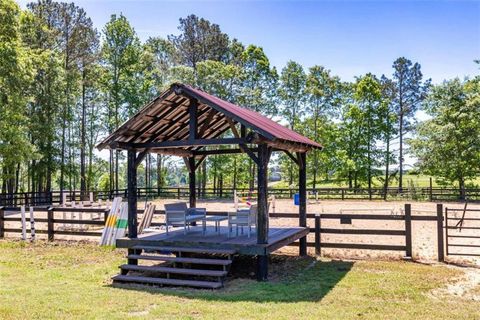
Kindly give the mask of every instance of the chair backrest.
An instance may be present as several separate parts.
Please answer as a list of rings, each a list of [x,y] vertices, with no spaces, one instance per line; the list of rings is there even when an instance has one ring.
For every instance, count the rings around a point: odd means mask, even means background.
[[[187,204],[185,203],[174,203],[170,204],[165,204],[165,218],[167,223],[170,222],[175,222],[181,221],[185,219],[186,212],[188,211]]]
[[[256,219],[257,214],[258,210],[258,205],[256,204],[252,204],[254,205],[251,205],[249,213],[251,220],[252,218],[254,222]]]
[[[175,203],[165,204],[165,211],[187,211],[188,209],[187,204],[184,202],[178,202],[180,203]]]

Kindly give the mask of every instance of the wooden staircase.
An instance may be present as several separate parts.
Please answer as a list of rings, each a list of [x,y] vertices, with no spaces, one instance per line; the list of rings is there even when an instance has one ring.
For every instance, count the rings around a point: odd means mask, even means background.
[[[224,281],[230,269],[233,256],[236,252],[235,250],[223,249],[215,249],[195,247],[136,246],[132,248],[136,253],[127,255],[128,260],[134,262],[138,261],[138,264],[131,263],[120,266],[121,272],[120,274],[112,278],[114,284],[119,283],[130,283],[147,285],[170,286],[185,286],[199,288],[217,289],[223,287]],[[143,265],[139,263],[142,261],[150,262],[150,265]]]

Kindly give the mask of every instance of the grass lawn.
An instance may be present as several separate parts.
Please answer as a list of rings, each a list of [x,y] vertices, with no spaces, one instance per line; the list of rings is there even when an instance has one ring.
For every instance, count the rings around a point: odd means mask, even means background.
[[[462,274],[461,270],[440,266],[430,266],[413,263],[361,261],[355,262],[314,262],[313,258],[284,258],[282,263],[272,262],[274,279],[266,284],[246,279],[234,279],[227,282],[226,288],[218,291],[168,288],[161,289],[119,288],[111,286],[110,277],[117,273],[117,266],[124,262],[123,251],[97,247],[91,244],[38,242],[33,244],[0,240],[0,319],[74,318],[99,319],[159,319],[345,319],[480,319],[480,303],[455,296],[433,294],[432,290],[444,287]]]

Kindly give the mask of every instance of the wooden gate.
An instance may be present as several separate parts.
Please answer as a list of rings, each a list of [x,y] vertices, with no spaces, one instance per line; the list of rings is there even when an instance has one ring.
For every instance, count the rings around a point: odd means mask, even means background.
[[[445,208],[446,254],[452,256],[461,256],[480,257],[480,209],[452,208]]]

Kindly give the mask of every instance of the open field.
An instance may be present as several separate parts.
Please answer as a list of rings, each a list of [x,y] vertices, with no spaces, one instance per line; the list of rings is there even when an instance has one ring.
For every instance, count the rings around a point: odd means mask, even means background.
[[[0,319],[32,319],[45,318],[68,319],[204,319],[322,319],[477,319],[480,306],[479,287],[480,271],[476,269],[466,269],[437,265],[426,265],[396,261],[317,261],[313,258],[303,258],[273,255],[271,266],[271,282],[261,283],[245,278],[230,279],[226,284],[226,288],[216,291],[209,291],[189,289],[117,288],[111,286],[110,277],[117,273],[117,266],[122,263],[124,252],[107,248],[100,248],[92,244],[64,242],[46,243],[40,242],[33,244],[10,241],[0,241]]]

